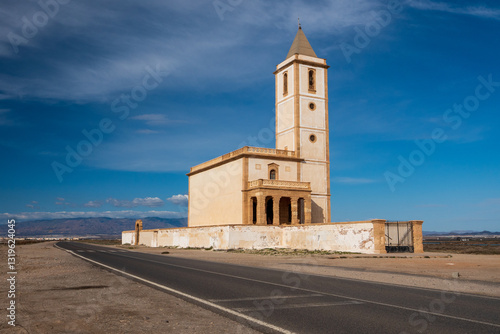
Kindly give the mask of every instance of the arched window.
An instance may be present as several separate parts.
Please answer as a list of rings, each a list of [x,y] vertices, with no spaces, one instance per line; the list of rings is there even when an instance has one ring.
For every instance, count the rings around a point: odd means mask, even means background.
[[[270,172],[270,177],[269,177],[271,180],[275,180],[276,178],[276,170],[272,169]]]
[[[288,73],[284,73],[283,78],[283,95],[287,95],[288,93]]]
[[[308,71],[309,81],[309,91],[315,92],[316,91],[315,82],[316,84],[315,75],[315,70],[311,69]]]

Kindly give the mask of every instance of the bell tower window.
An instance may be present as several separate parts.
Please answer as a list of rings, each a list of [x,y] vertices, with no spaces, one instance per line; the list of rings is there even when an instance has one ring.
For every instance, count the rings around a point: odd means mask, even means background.
[[[288,93],[288,74],[286,71],[283,76],[283,94],[285,97]]]
[[[309,69],[308,72],[309,91],[309,92],[316,93],[316,71],[313,69]]]
[[[270,178],[271,180],[275,180],[276,178],[276,172],[273,168],[270,172]]]

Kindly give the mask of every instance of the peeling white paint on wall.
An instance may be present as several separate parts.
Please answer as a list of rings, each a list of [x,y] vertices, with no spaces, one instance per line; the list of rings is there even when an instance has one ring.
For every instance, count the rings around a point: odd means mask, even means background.
[[[142,230],[139,237],[140,243],[150,247],[173,246],[184,248],[191,247],[195,248],[234,249],[250,249],[281,248],[315,250],[340,251],[366,253],[372,254],[381,252],[380,247],[377,251],[374,236],[374,221],[365,221],[363,222],[320,224],[316,225],[270,226],[248,225],[235,225],[149,230]],[[124,231],[122,235],[122,244],[128,243],[133,244],[135,237],[135,231]]]

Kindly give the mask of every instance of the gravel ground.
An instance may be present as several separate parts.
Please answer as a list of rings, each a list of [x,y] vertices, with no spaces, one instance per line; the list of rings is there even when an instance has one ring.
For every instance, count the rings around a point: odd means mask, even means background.
[[[16,328],[8,326],[5,315],[0,327],[0,333],[158,333],[202,334],[211,333],[258,333],[224,317],[167,294],[96,267],[64,251],[53,247],[53,242],[17,246],[18,277],[16,296]],[[0,288],[2,314],[6,314],[8,284],[4,281]],[[7,247],[2,245],[0,249],[1,258],[7,260]]]

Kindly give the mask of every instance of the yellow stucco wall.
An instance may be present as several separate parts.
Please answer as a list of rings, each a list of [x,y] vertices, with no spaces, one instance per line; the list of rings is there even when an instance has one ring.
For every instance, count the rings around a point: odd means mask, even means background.
[[[291,129],[294,125],[294,111],[293,113],[294,108],[295,98],[292,97],[283,102],[278,105],[278,113],[276,123],[277,121],[277,128],[278,134],[284,131]]]
[[[322,194],[327,195],[327,164],[323,163],[308,162],[301,164],[301,174],[302,181],[312,182],[311,183],[312,194]]]
[[[188,223],[189,227],[231,224],[242,224],[242,172],[243,174],[242,163],[243,159],[238,159],[193,175],[189,176],[189,200]]]
[[[310,128],[314,128],[324,130],[326,125],[325,122],[325,99],[320,99],[308,97],[300,97],[300,121],[302,126]],[[317,106],[314,110],[310,110],[309,103],[313,103]]]
[[[314,223],[326,223],[327,221],[329,208],[328,205],[328,197],[326,196],[311,195],[311,203],[312,201],[311,210],[311,222]]]
[[[295,149],[294,134],[293,129],[277,135],[277,137],[276,148],[279,149],[283,150],[288,149],[286,150],[294,151]]]
[[[268,164],[274,163],[278,165],[278,174],[279,180],[290,181],[297,181],[297,162],[286,161],[282,161],[270,159],[252,158],[248,158],[249,166],[248,170],[249,172],[248,177],[249,181],[260,179],[269,179],[268,170]]]
[[[308,160],[326,161],[326,134],[324,131],[305,129],[301,129],[301,158]],[[315,140],[313,143],[310,139],[311,134],[315,136]]]

